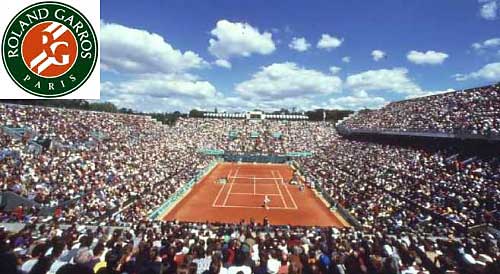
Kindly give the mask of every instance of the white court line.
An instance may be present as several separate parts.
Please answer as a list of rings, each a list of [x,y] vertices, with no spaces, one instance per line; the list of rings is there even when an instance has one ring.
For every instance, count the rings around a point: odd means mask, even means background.
[[[215,207],[216,205],[217,200],[218,202],[219,197],[221,194],[226,185],[227,184],[223,184],[220,189],[212,205],[212,207]],[[229,173],[228,176],[232,173],[233,169],[231,168]]]
[[[253,184],[246,183],[242,183],[234,182],[230,184],[237,185],[245,185],[250,186]],[[272,183],[259,183],[256,185],[272,185],[270,186],[274,185],[274,182],[270,182]],[[278,179],[280,178],[275,178]],[[251,194],[250,192],[249,194]]]
[[[282,201],[284,206],[288,209],[288,207],[283,196],[280,188],[278,182],[277,184],[276,180],[274,181],[276,186],[277,187]],[[274,171],[271,171],[271,173],[273,177],[275,176]],[[278,179],[277,177],[276,179]]]
[[[263,209],[263,207],[261,206],[244,206],[230,205],[227,205],[223,206],[215,206],[213,207],[226,208],[252,208]],[[275,209],[290,210],[294,210],[296,209],[284,207],[267,207],[270,209]]]
[[[295,209],[298,209],[297,205],[295,201],[288,188],[288,184],[285,184],[285,188],[289,196],[292,201],[292,202],[294,205]],[[278,175],[281,177],[282,177],[282,176],[279,170],[277,170]]]
[[[230,183],[229,190],[224,201],[223,206],[226,206],[227,201],[231,193],[231,192],[233,185],[232,183]],[[238,167],[235,173],[235,176],[239,171],[240,167]],[[234,183],[234,179],[233,182]]]
[[[242,195],[257,196],[266,196],[264,195],[271,196],[278,196],[281,194],[260,194],[244,193],[239,193],[231,192],[231,195]]]
[[[253,180],[253,191],[254,193],[252,194],[256,195],[257,194],[256,191],[256,180],[254,175]]]
[[[228,177],[228,179],[253,179],[255,178],[257,180],[272,180],[281,179],[283,178],[269,177],[263,177],[247,176],[235,176],[231,177]]]

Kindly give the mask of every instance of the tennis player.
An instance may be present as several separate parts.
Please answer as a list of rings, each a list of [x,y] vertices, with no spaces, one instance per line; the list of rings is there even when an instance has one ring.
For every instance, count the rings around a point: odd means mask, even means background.
[[[269,203],[270,205],[271,199],[267,196],[269,195],[265,195],[263,203],[266,210],[270,209],[269,208]]]

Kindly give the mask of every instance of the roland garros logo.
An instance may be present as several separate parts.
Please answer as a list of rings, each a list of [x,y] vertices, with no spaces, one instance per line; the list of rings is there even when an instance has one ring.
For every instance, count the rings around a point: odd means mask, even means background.
[[[57,2],[42,2],[27,7],[16,15],[9,24],[2,40],[2,50],[3,62],[12,80],[20,87],[31,94],[43,97],[58,97],[71,93],[83,85],[93,72],[97,59],[97,38],[91,25],[82,13],[69,5]]]

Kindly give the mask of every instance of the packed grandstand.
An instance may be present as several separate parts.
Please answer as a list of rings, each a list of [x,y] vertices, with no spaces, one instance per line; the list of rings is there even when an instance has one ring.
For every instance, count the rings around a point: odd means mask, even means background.
[[[329,121],[305,121],[205,118],[179,118],[174,125],[164,125],[147,116],[4,104],[0,104],[0,123],[2,127],[0,139],[0,186],[2,190],[0,218],[3,225],[0,232],[0,273],[254,273],[500,273],[500,212],[500,84],[392,103],[380,109],[361,111],[335,124]],[[231,223],[209,221],[197,222],[152,219],[152,214],[221,156],[218,152],[239,155],[289,156],[299,152],[309,152],[306,157],[292,157],[307,187],[317,190],[332,205],[332,210],[341,212],[350,225],[344,226],[292,226],[285,224],[274,224],[272,220],[243,220]]]

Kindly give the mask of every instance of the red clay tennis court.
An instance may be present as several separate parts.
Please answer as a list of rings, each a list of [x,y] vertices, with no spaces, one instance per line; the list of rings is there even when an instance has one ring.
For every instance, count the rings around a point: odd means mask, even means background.
[[[271,223],[277,225],[330,226],[344,227],[347,223],[327,208],[323,201],[318,198],[311,189],[306,188],[302,191],[295,185],[288,184],[294,173],[287,164],[262,164],[220,163],[193,188],[188,194],[163,217],[164,220],[176,220],[183,221],[239,223],[243,218],[247,221],[253,219],[257,222],[262,222],[263,218],[267,217]],[[270,200],[267,210],[264,206],[264,199],[266,195]],[[225,183],[220,183],[221,178],[224,178]]]

